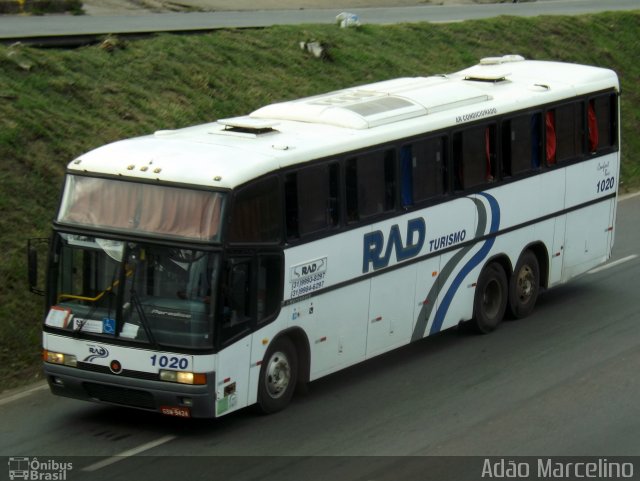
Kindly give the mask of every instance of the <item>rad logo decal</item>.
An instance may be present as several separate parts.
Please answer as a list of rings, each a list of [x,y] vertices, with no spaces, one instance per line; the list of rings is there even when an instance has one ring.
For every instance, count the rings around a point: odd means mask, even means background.
[[[291,272],[291,276],[293,279],[298,280],[315,274],[319,274],[325,272],[327,267],[327,258],[326,257],[319,259],[292,267]]]
[[[380,230],[365,234],[363,238],[363,263],[362,272],[367,273],[371,270],[375,271],[389,266],[395,253],[396,262],[400,262],[417,257],[424,250],[430,253],[464,242],[467,235],[466,228],[427,240],[426,223],[423,217],[408,220],[404,240],[399,224],[392,225],[387,236]]]
[[[109,351],[105,347],[95,344],[89,344],[88,347],[90,355],[85,358],[83,362],[92,362],[97,359],[105,358],[109,356]]]

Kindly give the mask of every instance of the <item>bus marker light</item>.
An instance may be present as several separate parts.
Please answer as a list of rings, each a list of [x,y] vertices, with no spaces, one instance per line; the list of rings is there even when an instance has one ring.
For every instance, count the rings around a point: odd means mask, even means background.
[[[437,271],[433,271],[432,273],[432,277],[436,277],[438,274],[438,272]]]
[[[267,338],[264,338],[262,341],[262,345],[267,345],[269,341]]]
[[[115,374],[119,374],[121,373],[123,369],[121,363],[117,360],[112,360],[110,363],[110,370]]]

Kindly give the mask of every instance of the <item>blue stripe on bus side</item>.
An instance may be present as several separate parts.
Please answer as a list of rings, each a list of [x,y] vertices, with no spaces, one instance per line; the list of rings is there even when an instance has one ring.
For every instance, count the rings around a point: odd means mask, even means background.
[[[491,236],[484,243],[481,248],[465,265],[456,276],[439,305],[432,325],[429,332],[432,334],[439,332],[441,328],[453,298],[466,276],[486,258],[495,242],[495,236]],[[500,208],[498,203],[494,197],[486,193],[478,193],[486,198],[489,203],[491,210],[491,225],[489,231],[489,235],[498,231],[500,223]]]

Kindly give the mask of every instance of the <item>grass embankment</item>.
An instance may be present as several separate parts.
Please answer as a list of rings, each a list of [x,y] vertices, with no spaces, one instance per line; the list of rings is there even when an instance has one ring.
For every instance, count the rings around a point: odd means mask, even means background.
[[[70,13],[78,15],[83,13],[81,0],[0,0],[0,14],[24,14],[41,15],[49,13]]]
[[[550,59],[604,66],[617,70],[623,84],[623,191],[640,188],[640,116],[638,83],[640,71],[637,54],[640,49],[640,12],[573,17],[503,18],[447,24],[409,24],[393,26],[365,26],[356,30],[325,26],[276,27],[262,30],[219,31],[203,36],[165,36],[103,48],[94,46],[72,50],[44,50],[0,46],[0,228],[3,252],[0,258],[0,390],[29,382],[38,377],[42,298],[29,294],[26,287],[25,242],[28,237],[46,236],[57,205],[63,173],[67,162],[87,150],[117,139],[194,124],[245,113],[268,103],[389,78],[450,72],[476,63],[480,57],[516,53],[532,59]],[[332,61],[319,61],[303,54],[297,43],[311,38],[329,43]]]

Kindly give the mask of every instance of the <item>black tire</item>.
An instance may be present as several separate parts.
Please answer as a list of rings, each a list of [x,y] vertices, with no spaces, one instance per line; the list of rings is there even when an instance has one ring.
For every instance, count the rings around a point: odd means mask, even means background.
[[[293,344],[289,338],[282,337],[275,340],[269,348],[261,365],[258,392],[258,406],[261,411],[266,414],[274,413],[283,409],[288,405],[296,388],[298,368],[297,353]]]
[[[540,286],[540,281],[539,264],[536,256],[532,251],[528,250],[523,252],[515,267],[514,272],[510,280],[509,291],[509,306],[511,315],[517,319],[523,318],[529,315],[533,311],[538,297]]]
[[[491,263],[484,268],[477,282],[474,304],[474,316],[475,326],[480,333],[489,333],[496,329],[502,320],[506,310],[508,299],[508,284],[505,272],[501,265],[496,263]]]

